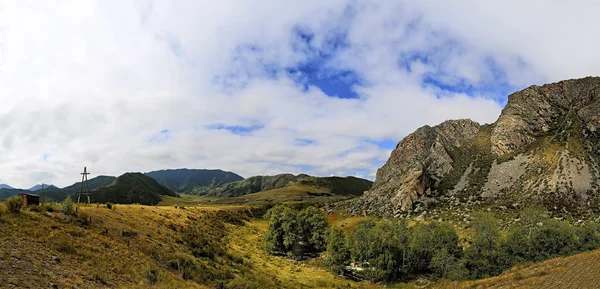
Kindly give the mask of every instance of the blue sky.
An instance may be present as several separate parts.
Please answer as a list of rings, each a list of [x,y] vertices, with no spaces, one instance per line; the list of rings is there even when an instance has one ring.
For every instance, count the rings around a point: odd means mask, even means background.
[[[283,173],[305,173],[322,176],[354,175],[371,179],[401,139],[422,125],[436,125],[447,119],[469,118],[482,123],[495,122],[510,93],[531,85],[600,74],[600,60],[597,56],[600,5],[595,1],[530,1],[364,1],[349,0],[261,1],[81,1],[53,3],[7,0],[0,11],[0,43],[4,49],[0,57],[0,125],[0,182],[23,188],[42,182],[65,186],[78,181],[79,172],[85,165],[98,175],[119,175],[125,172],[177,168],[217,168],[236,172],[245,177]]]

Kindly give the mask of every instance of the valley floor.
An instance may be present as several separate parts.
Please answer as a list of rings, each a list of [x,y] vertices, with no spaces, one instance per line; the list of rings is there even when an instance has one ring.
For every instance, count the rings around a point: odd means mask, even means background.
[[[227,245],[227,255],[234,257],[221,259],[199,258],[195,263],[203,279],[190,276],[183,264],[195,258],[182,238],[191,223],[206,223],[206,232],[212,234],[211,222],[216,220],[208,217],[221,210],[246,211],[246,206],[213,206],[177,208],[171,206],[153,207],[134,205],[116,205],[113,210],[100,206],[93,205],[78,208],[78,218],[68,218],[60,213],[23,211],[19,214],[5,214],[0,217],[0,288],[212,288],[218,286],[214,276],[225,276],[223,285],[232,288],[593,288],[600,285],[600,250],[569,257],[554,259],[541,263],[518,267],[498,277],[483,280],[458,282],[420,280],[405,284],[386,285],[349,281],[327,271],[322,265],[323,259],[318,258],[300,262],[283,257],[269,255],[263,248],[262,238],[267,230],[267,221],[255,219],[237,225],[230,223],[225,224],[227,235],[220,240],[213,240]],[[359,218],[329,215],[333,225],[350,231]]]

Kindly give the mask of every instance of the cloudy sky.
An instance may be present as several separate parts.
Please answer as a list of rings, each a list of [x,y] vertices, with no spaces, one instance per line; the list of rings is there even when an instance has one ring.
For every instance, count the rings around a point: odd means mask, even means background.
[[[383,164],[398,141],[420,126],[437,124],[447,119],[470,118],[485,124],[496,120],[510,93],[530,85],[600,74],[600,4],[597,0],[467,1],[375,1],[315,0],[291,1],[268,0],[204,1],[40,1],[0,0],[0,182],[22,188],[42,182],[64,186],[77,182],[85,165],[93,175],[118,175],[128,171],[148,171],[167,168],[219,168],[247,176],[288,172],[321,175],[354,175],[373,179],[377,168]]]

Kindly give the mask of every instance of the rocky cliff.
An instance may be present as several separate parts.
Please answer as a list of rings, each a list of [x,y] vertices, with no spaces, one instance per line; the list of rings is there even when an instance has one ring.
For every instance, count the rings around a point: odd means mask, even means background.
[[[349,209],[355,213],[363,211],[383,215],[397,215],[444,201],[482,203],[488,202],[514,204],[535,202],[551,209],[563,209],[570,207],[595,206],[598,202],[598,188],[600,149],[600,77],[589,77],[581,79],[570,80],[539,86],[532,86],[511,95],[498,120],[492,124],[481,125],[470,120],[450,120],[434,127],[424,126],[402,140],[397,146],[384,166],[378,170],[374,187],[362,197],[351,203]]]

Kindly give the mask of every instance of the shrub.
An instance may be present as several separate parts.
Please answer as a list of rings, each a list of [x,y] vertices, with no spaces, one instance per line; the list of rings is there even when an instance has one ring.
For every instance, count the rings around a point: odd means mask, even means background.
[[[244,221],[249,221],[250,219],[248,215],[245,211],[237,210],[220,210],[215,213],[215,217],[221,221],[227,223],[235,225],[242,226],[244,225]]]
[[[60,252],[70,254],[74,254],[77,252],[75,247],[71,241],[71,239],[61,234],[62,235],[57,235],[55,236],[51,239],[51,243],[56,250]]]
[[[21,197],[16,196],[8,199],[4,202],[7,209],[9,213],[15,213],[15,214],[20,212],[22,208],[23,204]]]
[[[53,212],[58,211],[56,203],[44,203],[42,206],[44,207],[46,212]]]
[[[111,209],[113,208],[113,203],[109,202],[107,202],[105,203],[106,207],[106,208]]]
[[[0,219],[5,213],[6,215],[7,210],[6,206],[2,203],[0,203]]]
[[[212,220],[204,222],[197,222],[187,221],[187,225],[183,228],[181,233],[183,242],[188,246],[195,257],[202,257],[214,260],[218,256],[223,256],[226,252],[226,242],[222,241],[226,234],[226,230],[224,224],[215,218],[211,218]]]
[[[74,215],[74,207],[73,202],[70,196],[69,196],[63,201],[62,206],[62,213],[69,216]]]

